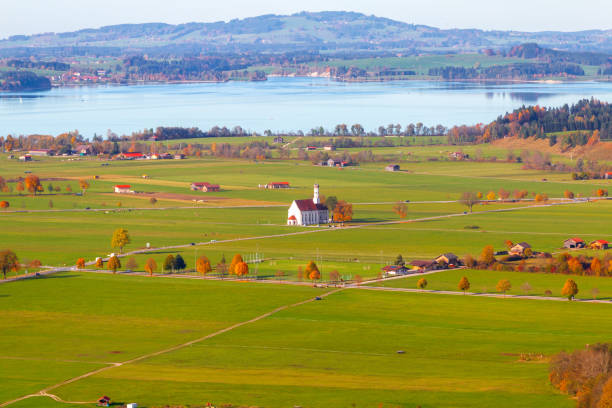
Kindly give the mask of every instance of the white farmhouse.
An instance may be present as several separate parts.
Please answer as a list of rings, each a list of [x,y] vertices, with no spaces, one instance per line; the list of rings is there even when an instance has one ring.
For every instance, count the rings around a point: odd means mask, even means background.
[[[293,201],[288,211],[288,216],[287,225],[315,225],[329,223],[329,215],[328,208],[323,204],[321,204],[319,196],[319,184],[314,184],[314,196],[312,199],[296,200]]]

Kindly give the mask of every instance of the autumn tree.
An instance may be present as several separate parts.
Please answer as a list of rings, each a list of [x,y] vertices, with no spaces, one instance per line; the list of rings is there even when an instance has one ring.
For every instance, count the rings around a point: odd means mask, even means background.
[[[107,263],[107,268],[115,274],[117,270],[121,268],[121,264],[119,258],[116,256],[111,256]]]
[[[10,206],[10,205],[8,201],[0,201],[0,208],[4,208],[2,209],[9,208]]]
[[[238,276],[246,276],[249,272],[248,264],[245,262],[239,262],[235,267],[235,274]]]
[[[31,193],[35,193],[33,194],[36,195],[36,192],[40,191],[41,185],[39,177],[33,174],[28,174],[25,179],[25,186],[27,190]]]
[[[304,271],[305,272],[305,276],[311,280],[316,280],[320,279],[321,275],[319,270],[318,267],[315,262],[311,260],[307,265]]]
[[[332,270],[329,274],[329,281],[332,282],[336,283],[337,282],[340,280],[340,275],[338,271],[336,270]]]
[[[155,205],[157,203],[157,199],[155,197],[151,197],[149,200],[149,201],[151,205]]]
[[[131,242],[130,236],[127,230],[119,228],[114,231],[111,242],[111,248],[118,248],[121,254],[124,247]]]
[[[171,254],[169,254],[165,259],[164,261],[163,268],[164,271],[169,271],[174,272],[175,260],[173,255]]]
[[[494,254],[494,250],[493,246],[489,245],[488,245],[483,248],[479,261],[483,264],[487,266],[492,265],[496,260]]]
[[[498,193],[498,195],[500,199],[505,201],[506,200],[510,197],[510,192],[502,188],[501,188]]]
[[[36,259],[30,261],[28,265],[29,268],[36,269],[41,267],[42,266],[42,262],[40,260]]]
[[[487,195],[487,197],[486,195],[487,200],[491,201],[495,200],[496,196],[496,193],[494,191],[490,191]]]
[[[417,283],[417,288],[421,289],[425,289],[428,283],[426,279],[424,278],[420,278]]]
[[[511,284],[508,280],[504,279],[498,282],[496,286],[496,290],[499,292],[502,292],[504,295],[505,297],[506,292],[511,289]]]
[[[363,281],[363,277],[361,276],[362,275],[356,274],[353,279],[354,279],[354,280],[357,285],[361,285]]]
[[[340,200],[337,204],[333,212],[333,220],[336,222],[342,222],[351,221],[353,216],[353,209],[352,204],[348,203],[344,200]]]
[[[150,258],[146,261],[144,269],[151,277],[155,271],[156,273],[157,268],[157,265],[154,259],[152,258]]]
[[[86,190],[90,187],[88,186],[90,186],[88,181],[84,179],[79,179],[79,186],[81,189],[83,195],[85,195]]]
[[[404,218],[407,216],[407,206],[406,204],[402,202],[398,202],[398,203],[394,205],[393,210],[399,217],[403,219]]]
[[[212,270],[211,263],[210,265],[210,260],[205,256],[201,256],[197,259],[196,264],[196,271],[201,274],[204,275],[211,272]]]
[[[510,240],[506,240],[504,243],[507,248],[510,249],[514,246],[514,243]]]
[[[590,267],[591,272],[595,275],[598,276],[600,276],[602,271],[602,265],[600,259],[596,257],[594,257],[591,262]]]
[[[465,292],[470,288],[470,283],[467,277],[465,276],[463,276],[460,281],[458,285],[459,290],[463,291],[463,292],[465,296]]]
[[[479,203],[480,201],[476,193],[472,192],[463,192],[459,201],[462,205],[463,205],[469,208],[469,211],[472,212],[473,210],[473,206]]]
[[[97,268],[102,268],[104,264],[104,262],[102,258],[100,257],[99,256],[96,260],[96,264],[95,264]]]
[[[564,285],[562,289],[561,294],[565,296],[571,301],[575,296],[578,292],[579,290],[576,283],[573,279],[568,279]]]
[[[3,278],[6,279],[7,273],[12,270],[15,271],[19,269],[19,261],[17,255],[13,251],[9,250],[0,251],[0,270],[2,270]]]
[[[19,196],[24,190],[24,183],[22,181],[18,181],[16,187],[17,192],[18,190]]]
[[[82,269],[85,268],[85,259],[81,257],[82,258],[78,258],[76,262],[76,266],[78,269]]]
[[[565,190],[564,193],[564,197],[568,199],[573,199],[575,196],[573,192],[568,190]]]
[[[242,256],[239,254],[235,254],[234,257],[233,257],[229,267],[229,273],[232,274],[236,274],[235,269],[238,264],[244,262]]]
[[[138,268],[138,264],[135,258],[136,257],[131,256],[126,262],[126,264],[125,266],[128,270],[133,271],[137,269]]]
[[[612,408],[612,376],[606,382],[603,387],[600,398],[597,404],[596,408]]]

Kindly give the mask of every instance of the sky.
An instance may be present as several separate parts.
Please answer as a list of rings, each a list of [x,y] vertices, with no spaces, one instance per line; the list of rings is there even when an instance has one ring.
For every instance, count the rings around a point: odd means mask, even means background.
[[[282,0],[110,0],[81,2],[72,0],[21,0],[17,1],[4,1],[0,13],[0,39],[11,35],[47,32],[63,32],[123,23],[163,22],[175,24],[195,21],[200,22],[225,21],[264,14],[289,14],[301,11],[343,10],[361,12],[411,23],[428,25],[443,28],[472,28],[529,31],[573,31],[589,29],[612,29],[612,0],[583,0],[579,2],[564,0],[467,0],[311,0],[304,1]]]

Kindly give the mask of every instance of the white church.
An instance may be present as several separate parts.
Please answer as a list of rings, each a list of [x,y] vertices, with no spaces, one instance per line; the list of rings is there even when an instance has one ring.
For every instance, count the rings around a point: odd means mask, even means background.
[[[329,215],[328,208],[323,204],[321,204],[319,196],[319,184],[314,184],[314,195],[312,199],[296,200],[293,201],[288,211],[288,217],[287,224],[290,225],[304,225],[302,226],[324,224],[329,222]]]

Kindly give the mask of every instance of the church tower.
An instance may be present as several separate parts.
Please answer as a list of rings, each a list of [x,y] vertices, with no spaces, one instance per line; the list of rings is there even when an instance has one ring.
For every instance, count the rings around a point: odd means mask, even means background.
[[[319,191],[319,186],[318,184],[314,184],[314,190],[313,203],[316,204],[320,204]]]

